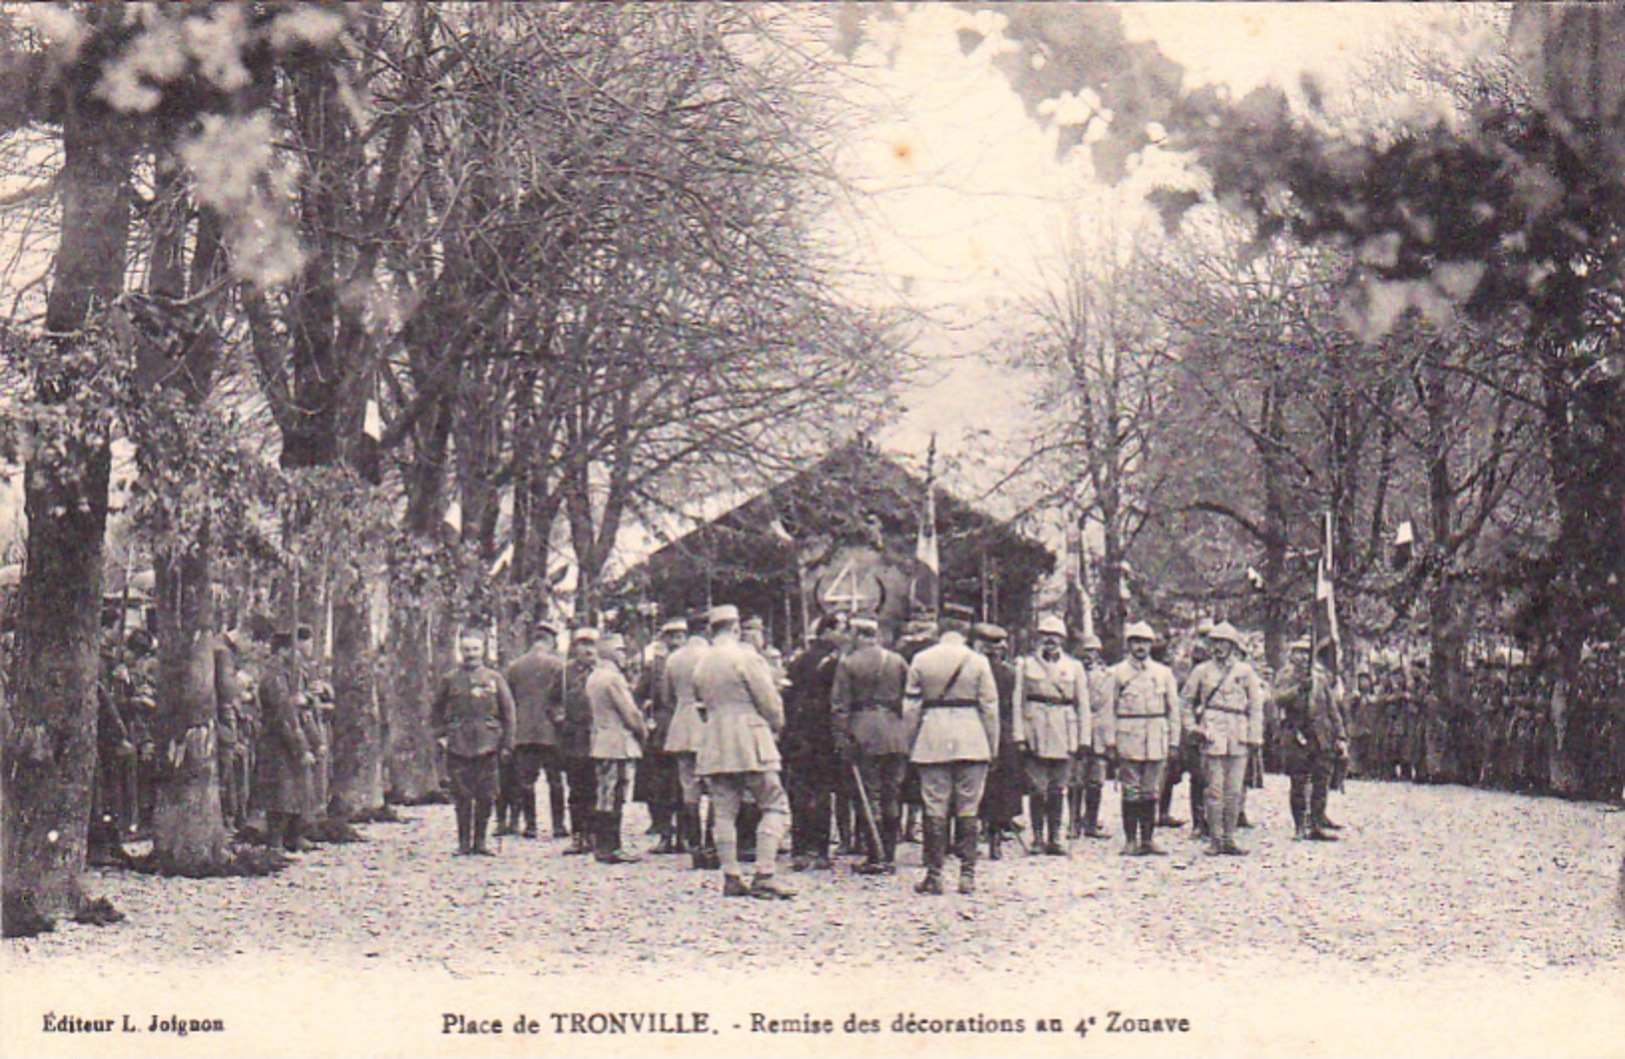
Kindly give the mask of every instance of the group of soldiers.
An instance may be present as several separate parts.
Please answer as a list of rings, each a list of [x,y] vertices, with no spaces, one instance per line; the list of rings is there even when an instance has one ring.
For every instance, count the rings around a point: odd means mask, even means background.
[[[1189,773],[1194,828],[1214,855],[1240,855],[1246,786],[1264,740],[1266,704],[1280,712],[1297,838],[1332,840],[1326,793],[1349,755],[1346,726],[1329,670],[1309,658],[1309,642],[1295,643],[1289,677],[1268,689],[1245,658],[1242,634],[1226,622],[1204,629],[1183,684],[1151,652],[1159,637],[1143,621],[1127,627],[1125,657],[1108,666],[1097,638],[1084,637],[1074,658],[1062,619],[1042,618],[1032,652],[1009,660],[1007,632],[949,604],[940,622],[910,622],[891,648],[875,616],[836,614],[821,618],[813,644],[787,664],[766,643],[761,624],[727,604],[665,623],[632,684],[627,677],[627,642],[619,635],[585,627],[572,630],[567,655],[557,649],[563,630],[550,620],[536,626],[531,647],[502,673],[487,665],[484,634],[468,631],[460,641],[461,666],[441,679],[431,711],[456,809],[459,855],[491,855],[490,832],[538,837],[535,783],[547,770],[555,837],[563,834],[557,789],[568,787],[570,854],[593,854],[597,862],[620,865],[640,858],[623,847],[623,810],[629,795],[648,803],[659,854],[688,852],[696,869],[720,870],[723,895],[783,900],[795,895],[776,875],[778,852],[788,838],[795,870],[828,868],[833,831],[862,852],[861,874],[893,875],[911,801],[918,811],[925,873],[914,889],[941,895],[949,850],[959,861],[958,890],[972,894],[984,835],[990,856],[999,858],[1028,798],[1032,853],[1065,857],[1071,839],[1110,837],[1101,820],[1103,789],[1112,774],[1121,788],[1125,856],[1163,856],[1154,836],[1159,825],[1184,826],[1169,816],[1172,789]],[[749,883],[742,864],[755,861]]]
[[[309,833],[326,809],[331,775],[331,735],[334,698],[330,684],[314,678],[313,637],[309,626],[271,635],[262,677],[257,681],[244,655],[247,645],[241,631],[221,633],[213,648],[216,772],[223,823],[239,833],[261,812],[265,816],[265,843],[298,852],[310,848]],[[156,689],[156,642],[144,627],[123,633],[110,622],[104,633],[101,679],[98,686],[97,762],[87,854],[92,863],[117,864],[129,861],[123,843],[149,834],[158,779],[163,767]]]
[[[568,632],[551,620],[536,624],[526,650],[501,672],[491,666],[484,633],[472,629],[458,640],[459,665],[437,685],[430,713],[456,813],[458,854],[490,855],[492,836],[539,837],[537,783],[546,776],[551,834],[604,864],[638,860],[623,843],[623,810],[629,798],[648,805],[656,854],[689,854],[695,868],[722,871],[723,893],[781,900],[794,895],[775,875],[778,850],[787,843],[795,871],[829,869],[833,852],[860,855],[859,874],[895,875],[899,843],[919,841],[926,869],[917,890],[940,894],[948,852],[958,855],[960,890],[973,893],[980,847],[996,860],[1014,840],[1036,855],[1066,856],[1072,842],[1111,837],[1101,817],[1107,781],[1119,784],[1125,855],[1160,856],[1156,830],[1186,825],[1172,814],[1176,788],[1188,776],[1191,826],[1213,855],[1241,855],[1248,789],[1261,787],[1265,759],[1287,775],[1296,838],[1329,842],[1338,829],[1325,810],[1343,775],[1426,780],[1433,717],[1423,693],[1425,674],[1361,670],[1346,695],[1307,638],[1291,644],[1289,663],[1277,677],[1248,663],[1246,638],[1227,622],[1199,625],[1178,677],[1164,661],[1167,644],[1143,621],[1126,627],[1123,658],[1109,665],[1094,635],[1077,637],[1053,614],[1037,622],[1030,651],[1011,657],[1009,634],[950,603],[939,622],[909,621],[893,632],[872,615],[834,613],[819,619],[809,646],[787,662],[768,642],[762,622],[723,605],[666,622],[654,643],[634,657],[622,635],[582,626]],[[300,851],[328,802],[333,694],[314,674],[311,631],[302,626],[269,637],[269,656],[246,666],[240,633],[224,633],[214,648],[219,796],[226,824],[239,830],[264,813],[266,843]],[[152,816],[158,757],[155,644],[143,629],[122,636],[110,627],[104,646],[90,858],[115,864]],[[1544,711],[1520,671],[1479,669],[1471,714],[1482,723],[1466,781],[1522,786],[1542,767]]]

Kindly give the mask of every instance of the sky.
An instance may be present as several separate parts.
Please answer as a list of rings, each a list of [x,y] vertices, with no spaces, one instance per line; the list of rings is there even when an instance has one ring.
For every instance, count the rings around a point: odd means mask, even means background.
[[[962,55],[954,33],[961,16],[953,9],[921,4],[900,32],[895,61],[887,63],[876,46],[859,53],[873,92],[863,96],[879,117],[862,128],[841,159],[843,172],[866,194],[862,211],[846,219],[867,256],[863,276],[880,278],[863,297],[901,298],[925,315],[912,350],[929,365],[904,390],[905,416],[877,437],[886,449],[919,458],[935,433],[943,457],[985,463],[1020,454],[987,450],[1007,447],[1023,432],[1032,382],[1002,366],[996,350],[1019,326],[1018,304],[1036,289],[1066,225],[1095,225],[1108,216],[1126,226],[1148,218],[1139,203],[1148,180],[1109,190],[1093,180],[1086,158],[1056,159],[1055,133],[1030,120],[1016,95],[984,54]],[[1401,4],[1130,4],[1121,8],[1131,38],[1154,40],[1166,55],[1185,66],[1187,83],[1224,83],[1238,96],[1268,81],[1290,87],[1308,70],[1332,90],[1407,17]],[[967,441],[966,428],[987,432]]]

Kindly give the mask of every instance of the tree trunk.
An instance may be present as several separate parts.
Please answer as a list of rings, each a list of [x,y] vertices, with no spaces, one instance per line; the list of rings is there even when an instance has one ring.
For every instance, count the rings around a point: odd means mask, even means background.
[[[331,816],[344,822],[363,812],[384,807],[383,768],[379,712],[372,641],[371,613],[364,579],[353,575],[341,578],[333,587],[333,680],[335,700],[332,739],[332,780],[328,810]]]
[[[209,541],[205,538],[161,550],[155,562],[159,667],[157,686],[161,705],[157,743],[162,764],[155,799],[154,859],[165,872],[200,874],[224,861],[230,849],[220,801],[216,760],[217,717],[213,654],[212,585]]]
[[[434,743],[430,732],[429,709],[434,687],[434,666],[428,610],[420,604],[393,608],[391,658],[393,669],[387,702],[389,744],[386,755],[389,798],[397,802],[416,802],[439,789]]]
[[[46,326],[60,343],[54,361],[44,364],[35,379],[35,398],[62,418],[42,424],[25,465],[25,502],[28,530],[24,571],[20,586],[10,697],[0,734],[3,743],[3,873],[7,920],[22,906],[44,916],[77,910],[84,897],[78,879],[84,867],[96,750],[99,630],[110,463],[107,419],[92,396],[71,413],[66,406],[83,398],[83,375],[66,361],[81,350],[76,335],[96,308],[105,307],[122,292],[126,262],[132,149],[131,121],[93,99],[88,86],[68,99],[63,126],[64,160],[60,180],[62,226]]]

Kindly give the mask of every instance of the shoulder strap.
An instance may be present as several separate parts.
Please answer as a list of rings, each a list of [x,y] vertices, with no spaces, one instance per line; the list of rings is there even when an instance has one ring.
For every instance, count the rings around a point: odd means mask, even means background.
[[[949,678],[941,690],[941,696],[945,698],[949,697],[949,694],[957,682],[966,662],[970,656],[969,651],[967,654],[962,656]]]

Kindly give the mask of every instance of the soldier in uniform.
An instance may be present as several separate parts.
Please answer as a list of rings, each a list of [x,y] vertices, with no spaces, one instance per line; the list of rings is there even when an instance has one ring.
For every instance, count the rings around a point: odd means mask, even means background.
[[[239,677],[234,634],[227,632],[219,637],[213,652],[214,682],[217,716],[217,782],[219,789],[223,820],[230,829],[241,828],[245,819],[247,796],[237,766],[240,755],[246,755],[247,724],[242,707],[244,694],[243,685]]]
[[[591,756],[592,714],[586,691],[587,681],[597,666],[600,634],[596,628],[584,627],[573,631],[562,686],[563,707],[559,723],[555,726],[561,763],[568,787],[568,809],[570,818],[571,844],[565,855],[583,855],[595,852],[595,808],[597,792],[596,767]]]
[[[1023,758],[1011,738],[1002,738],[990,766],[979,813],[988,842],[988,859],[1002,860],[1002,843],[1006,834],[1015,832],[1027,784]],[[1016,679],[1015,668],[1005,660],[1007,633],[1002,627],[988,623],[979,623],[972,628],[972,648],[988,659],[999,694],[999,732],[1008,733],[1013,729]]]
[[[712,645],[700,660],[693,676],[695,691],[706,712],[696,764],[697,773],[707,781],[715,809],[715,835],[719,863],[724,876],[724,895],[788,900],[795,894],[776,881],[776,854],[790,822],[790,804],[780,779],[781,759],[775,737],[784,728],[785,716],[778,688],[767,661],[739,641],[739,610],[729,604],[715,608],[710,615]],[[741,878],[737,847],[737,817],[747,792],[761,812],[755,878],[748,888]]]
[[[918,769],[924,812],[924,858],[927,874],[916,886],[917,893],[940,896],[950,814],[957,818],[960,865],[959,892],[974,893],[974,874],[978,848],[978,814],[990,763],[997,754],[999,743],[999,691],[988,659],[972,651],[966,642],[970,616],[969,608],[945,606],[940,641],[918,653],[910,664],[905,693],[905,713],[910,734],[911,760]]]
[[[1213,650],[1210,636],[1215,624],[1204,618],[1198,625],[1190,650],[1192,665],[1181,688],[1181,696],[1188,710],[1183,720],[1182,742],[1179,754],[1181,770],[1187,772],[1190,778],[1189,795],[1193,838],[1209,837],[1209,828],[1206,813],[1205,763],[1197,729],[1192,722],[1188,711],[1193,698],[1192,677],[1212,658]],[[1177,782],[1178,776],[1165,783],[1159,823],[1165,826],[1175,826],[1177,822],[1170,819],[1171,793]]]
[[[451,786],[458,829],[458,854],[491,855],[486,839],[490,817],[499,792],[499,761],[512,751],[515,728],[515,712],[512,694],[502,675],[484,665],[485,638],[479,631],[465,630],[458,641],[460,667],[441,678],[430,712],[436,738],[444,741],[447,771]]]
[[[1125,830],[1124,855],[1164,855],[1154,842],[1158,803],[1168,758],[1180,742],[1182,723],[1179,695],[1171,669],[1149,657],[1156,635],[1148,624],[1136,621],[1124,630],[1128,656],[1108,670],[1110,679],[1102,682],[1111,707],[1105,713],[1109,723],[1107,750],[1116,760],[1122,793],[1122,813]]]
[[[1032,853],[1067,856],[1064,831],[1067,787],[1074,752],[1092,741],[1092,715],[1088,695],[1087,675],[1080,662],[1064,653],[1067,632],[1064,620],[1050,614],[1038,622],[1038,651],[1021,658],[1016,667],[1015,703],[1010,737],[1023,754],[1032,805],[1033,840]]]
[[[836,752],[831,711],[831,699],[838,663],[845,647],[845,615],[826,615],[819,620],[816,640],[792,662],[788,676],[784,746],[787,780],[793,807],[792,855],[794,870],[829,869],[833,796],[839,785],[840,764]]]
[[[317,759],[308,741],[300,716],[306,702],[304,675],[312,642],[311,630],[301,624],[294,633],[276,633],[272,639],[272,655],[258,687],[261,713],[266,736],[260,757],[261,772],[258,783],[267,811],[267,845],[297,852],[311,848],[301,834],[304,819],[311,811],[314,802],[313,771]]]
[[[117,630],[115,625],[103,642],[101,678],[98,682],[97,761],[91,812],[87,834],[87,863],[94,866],[129,863],[129,855],[122,845],[122,822],[127,814],[124,804],[131,786],[127,778],[133,774],[136,750],[118,705],[121,681],[118,672],[121,664]]]
[[[699,870],[713,869],[718,866],[703,837],[700,804],[702,788],[697,772],[697,754],[703,732],[704,720],[694,681],[694,675],[699,662],[709,650],[709,642],[705,634],[709,618],[702,611],[688,618],[688,641],[667,659],[664,670],[667,693],[675,704],[673,716],[665,735],[664,748],[675,760],[682,806],[678,818],[678,831],[691,852],[693,869]]]
[[[664,742],[676,709],[675,692],[665,675],[669,658],[687,641],[688,623],[682,617],[665,622],[660,631],[659,649],[640,675],[634,697],[644,709],[649,722],[649,735],[644,747],[644,756],[638,768],[638,784],[643,787],[658,842],[655,854],[673,854],[686,850],[686,838],[680,834],[679,820],[683,803],[677,772],[677,758],[665,750]]]
[[[333,709],[333,690],[327,682],[320,680],[309,680],[300,715],[300,721],[315,760],[312,772],[312,799],[307,813],[306,834],[314,834],[318,823],[326,818],[330,794],[331,742],[329,718]]]
[[[622,814],[633,762],[641,758],[641,745],[647,735],[647,728],[622,671],[625,658],[625,640],[616,633],[601,637],[600,660],[586,680],[586,692],[592,719],[591,751],[596,775],[596,858],[599,863],[618,864],[637,862],[639,857],[622,849]]]
[[[1210,834],[1209,855],[1241,855],[1246,852],[1234,841],[1248,761],[1264,740],[1265,691],[1254,669],[1242,659],[1243,645],[1239,632],[1228,622],[1221,622],[1208,633],[1212,657],[1198,665],[1187,679],[1185,724],[1196,733],[1193,742],[1202,748],[1201,771],[1205,773],[1207,803],[1204,814]]]
[[[557,728],[563,714],[563,683],[564,663],[557,653],[558,625],[548,619],[536,623],[531,647],[508,667],[505,677],[515,704],[514,749],[502,771],[502,790],[498,813],[497,835],[519,833],[522,820],[524,838],[538,838],[536,784],[547,764],[556,763]],[[550,781],[550,811],[556,827],[562,811],[562,797],[554,798]]]
[[[879,847],[863,828],[868,859],[856,870],[863,874],[894,874],[901,815],[901,786],[906,769],[909,748],[902,713],[908,667],[900,655],[881,644],[878,621],[871,616],[852,619],[853,649],[836,662],[831,698],[831,708],[835,743],[842,760],[858,770],[880,840]]]
[[[1311,664],[1309,639],[1300,639],[1292,644],[1293,682],[1275,693],[1283,709],[1284,765],[1290,780],[1290,806],[1295,826],[1295,840],[1335,841],[1335,837],[1322,826],[1332,771],[1338,759],[1347,755],[1347,739],[1342,717],[1334,700],[1333,676],[1324,663],[1328,661],[1333,645],[1322,645],[1322,658]]]
[[[1073,773],[1082,791],[1082,817],[1076,832],[1085,838],[1102,839],[1110,838],[1110,831],[1100,823],[1100,813],[1107,774],[1107,735],[1110,725],[1106,712],[1108,708],[1107,685],[1111,678],[1102,658],[1103,645],[1097,635],[1089,634],[1081,640],[1082,663],[1087,673],[1091,711],[1091,738],[1087,745],[1081,746],[1078,753],[1078,769]]]

